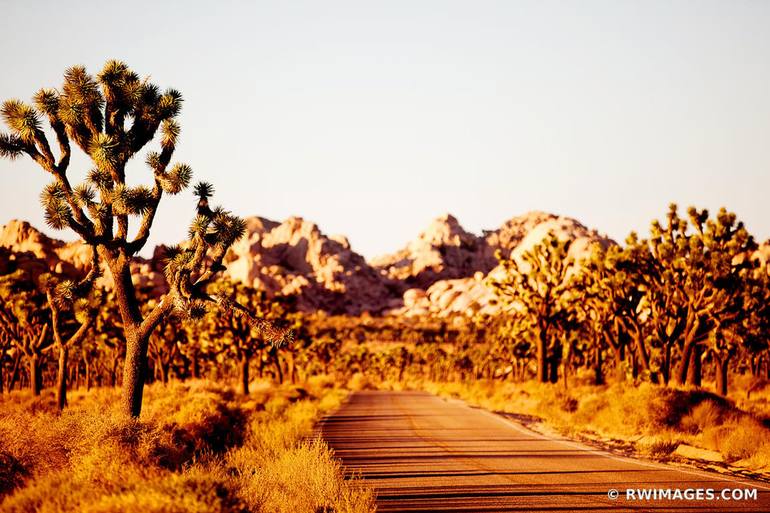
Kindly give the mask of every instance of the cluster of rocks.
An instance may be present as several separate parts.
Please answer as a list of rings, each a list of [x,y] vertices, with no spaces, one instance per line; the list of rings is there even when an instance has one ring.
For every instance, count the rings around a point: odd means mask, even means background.
[[[389,312],[396,315],[415,316],[431,315],[441,317],[456,315],[494,314],[499,307],[493,300],[495,295],[485,283],[487,278],[499,276],[502,271],[494,255],[499,251],[503,256],[521,260],[521,256],[551,234],[562,240],[571,240],[570,257],[578,260],[587,255],[591,245],[596,242],[606,245],[613,242],[594,230],[590,230],[574,219],[536,211],[507,220],[499,229],[486,231],[479,238],[464,231],[452,216],[443,216],[437,219],[419,236],[420,246],[413,243],[397,254],[402,258],[384,257],[377,262],[396,262],[388,267],[380,267],[390,274],[395,266],[407,284],[409,276],[425,276],[421,255],[434,253],[449,254],[460,245],[474,249],[472,256],[476,258],[477,268],[458,266],[450,259],[436,261],[431,269],[434,276],[446,276],[450,278],[434,280],[425,286],[410,288],[404,292],[402,306]],[[432,251],[414,251],[426,246],[422,241],[431,241]]]
[[[373,259],[370,264],[384,276],[396,282],[403,290],[420,289],[425,290],[438,281],[469,277],[478,272],[486,273],[496,266],[496,261],[485,239],[465,231],[454,216],[447,214],[433,220],[430,225],[403,249],[394,253]]]
[[[247,218],[247,234],[232,247],[224,262],[227,269],[224,273],[233,279],[274,294],[295,295],[298,299],[298,306],[305,310],[321,309],[331,313],[348,314],[359,314],[365,311],[374,312],[382,311],[384,307],[392,306],[393,292],[375,269],[371,267],[361,255],[353,251],[345,236],[325,236],[315,224],[298,217],[292,217],[281,223],[258,217]]]
[[[43,273],[53,273],[63,277],[77,280],[85,275],[90,264],[90,249],[80,242],[66,242],[48,237],[25,221],[13,220],[0,228],[0,274],[5,274],[11,268],[25,272],[30,279],[37,280]],[[152,259],[137,258],[132,264],[132,280],[138,289],[152,296],[159,296],[167,291],[167,285],[162,270],[162,255],[165,249],[160,246],[156,248]],[[97,282],[98,286],[111,289],[113,284],[111,275],[105,266]]]
[[[232,247],[225,259],[225,276],[275,295],[295,295],[302,310],[321,310],[337,314],[383,313],[408,316],[492,313],[496,307],[491,301],[492,294],[485,284],[486,277],[499,271],[495,254],[498,250],[515,258],[542,240],[549,233],[573,240],[572,250],[577,257],[595,241],[610,242],[573,219],[540,212],[532,212],[509,220],[496,230],[485,231],[481,236],[466,231],[454,217],[447,214],[434,219],[417,238],[395,253],[367,261],[353,250],[344,236],[326,236],[316,224],[297,217],[278,222],[260,217],[247,218],[247,234]],[[67,243],[49,238],[24,221],[11,221],[0,230],[0,245],[12,260],[15,266],[28,269],[32,276],[51,271],[73,277],[80,276],[88,264],[89,251],[80,242]],[[162,258],[166,248],[159,246],[150,259],[137,259],[132,270],[135,284],[148,293],[158,295],[165,292]],[[101,279],[104,286],[111,287],[111,275],[106,271]]]

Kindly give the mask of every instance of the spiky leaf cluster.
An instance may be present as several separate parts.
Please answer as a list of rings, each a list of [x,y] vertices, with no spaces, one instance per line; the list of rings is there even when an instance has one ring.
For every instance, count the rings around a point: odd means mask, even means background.
[[[101,72],[94,77],[82,66],[72,66],[65,71],[60,89],[42,88],[35,94],[31,105],[18,100],[7,100],[0,108],[0,114],[11,133],[0,133],[0,156],[12,158],[27,154],[53,176],[63,193],[46,199],[43,207],[50,225],[57,228],[71,227],[89,244],[98,240],[115,240],[124,244],[131,255],[138,251],[146,242],[155,212],[163,192],[177,194],[187,187],[191,178],[190,166],[178,164],[168,169],[181,129],[176,119],[181,110],[182,98],[178,91],[170,88],[164,92],[147,80],[143,80],[121,61],[107,61]],[[155,176],[154,185],[129,187],[126,182],[126,166],[129,160],[155,137],[160,131],[159,152],[150,152],[148,162]],[[76,145],[93,161],[94,168],[89,172],[87,184],[71,185],[67,176],[72,143]],[[127,240],[129,229],[125,216],[142,216],[142,223],[133,242]],[[41,124],[46,118],[56,139],[58,152],[52,148]]]
[[[176,164],[169,172],[160,174],[159,178],[164,191],[169,194],[175,195],[187,188],[192,177],[192,170],[187,164]]]
[[[66,227],[70,221],[72,216],[71,210],[66,201],[66,193],[60,182],[53,182],[44,187],[39,199],[44,210],[44,216],[47,224],[54,229],[62,229]]]

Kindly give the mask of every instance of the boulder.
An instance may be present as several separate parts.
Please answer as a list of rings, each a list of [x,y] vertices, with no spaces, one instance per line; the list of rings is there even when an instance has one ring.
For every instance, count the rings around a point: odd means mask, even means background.
[[[711,462],[723,462],[724,458],[721,453],[684,444],[679,444],[673,454],[683,458],[694,459]]]

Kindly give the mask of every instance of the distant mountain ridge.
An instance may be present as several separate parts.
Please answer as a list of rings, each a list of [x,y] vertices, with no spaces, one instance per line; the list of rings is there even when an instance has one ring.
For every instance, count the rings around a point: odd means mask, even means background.
[[[535,211],[509,219],[498,228],[476,235],[465,230],[454,216],[445,214],[436,218],[401,250],[366,261],[364,257],[354,251],[344,236],[324,234],[316,224],[298,217],[291,217],[282,222],[255,216],[246,219],[247,234],[232,247],[225,259],[226,276],[272,294],[295,295],[302,310],[322,310],[334,314],[388,313],[403,315],[446,315],[491,311],[490,293],[483,283],[483,278],[497,269],[496,251],[513,256],[533,246],[551,232],[562,238],[574,240],[573,251],[584,252],[593,241],[612,243],[608,239],[571,218]],[[0,249],[0,259],[28,269],[33,276],[50,270],[66,275],[77,275],[88,263],[88,253],[81,243],[65,243],[47,236],[24,221],[12,220],[0,229]],[[161,295],[165,290],[162,272],[163,246],[158,246],[151,259],[138,259],[132,270],[135,284],[151,293]],[[111,285],[108,271],[102,279],[106,286]]]

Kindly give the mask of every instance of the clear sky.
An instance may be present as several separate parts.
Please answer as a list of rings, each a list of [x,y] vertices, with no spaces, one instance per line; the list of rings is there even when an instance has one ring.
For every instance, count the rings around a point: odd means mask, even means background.
[[[651,218],[664,216],[668,203],[734,210],[760,241],[770,237],[770,1],[656,1],[557,2],[542,1],[222,2],[37,2],[4,0],[0,8],[0,98],[29,99],[41,86],[59,86],[64,68],[80,63],[96,74],[110,57],[124,60],[141,75],[150,75],[159,86],[179,88],[185,98],[177,159],[191,164],[197,178],[214,182],[217,201],[240,215],[259,215],[279,220],[295,214],[317,222],[324,232],[347,234],[354,249],[370,257],[402,247],[434,217],[450,211],[471,231],[497,227],[507,218],[535,209],[571,216],[620,240],[632,229],[646,232]],[[0,222],[19,217],[44,226],[37,197],[48,176],[28,160],[0,161]],[[192,216],[191,192],[162,203],[150,244],[180,241]],[[139,159],[130,170],[136,181],[149,181],[150,172]],[[74,174],[85,173],[87,164],[82,158],[73,163]]]

